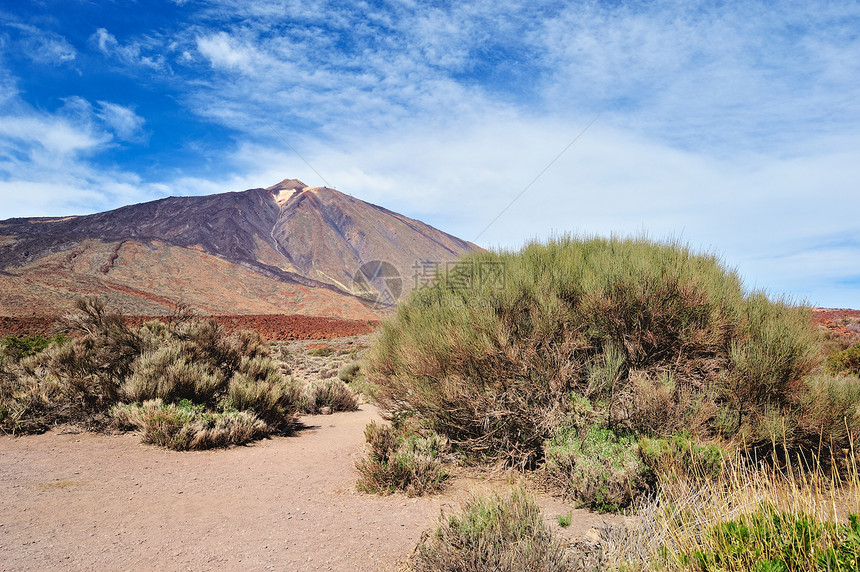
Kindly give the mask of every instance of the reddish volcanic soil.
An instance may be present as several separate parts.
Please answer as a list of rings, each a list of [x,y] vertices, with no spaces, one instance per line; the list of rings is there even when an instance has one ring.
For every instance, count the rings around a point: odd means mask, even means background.
[[[835,337],[852,344],[860,342],[860,310],[816,308],[813,317],[814,321],[820,326],[827,329],[827,331]]]
[[[265,338],[271,340],[304,340],[346,337],[370,333],[376,329],[378,322],[372,321],[342,320],[331,318],[297,315],[229,315],[225,316],[207,316],[202,318],[211,318],[222,324],[230,331],[241,329],[249,329],[257,331]],[[0,336],[11,335],[25,336],[30,335],[50,335],[63,329],[62,318],[55,316],[8,317],[0,316]],[[130,323],[137,325],[151,319],[166,319],[162,317],[152,317],[136,316],[128,318]]]
[[[378,327],[378,321],[347,320],[299,315],[225,315],[211,317],[230,330],[243,329],[253,329],[269,340],[306,340],[345,337],[370,333]],[[815,308],[813,318],[815,323],[826,329],[836,337],[860,341],[860,310]],[[9,317],[0,316],[0,336],[9,335],[50,335],[62,329],[62,318],[55,316]],[[139,324],[150,319],[165,319],[161,317],[151,317],[137,316],[129,318],[130,323]]]

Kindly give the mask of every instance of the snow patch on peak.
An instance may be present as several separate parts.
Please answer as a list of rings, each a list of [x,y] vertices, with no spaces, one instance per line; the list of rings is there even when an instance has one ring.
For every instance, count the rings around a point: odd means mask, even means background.
[[[284,179],[284,180],[270,187],[266,188],[279,206],[279,207],[283,208],[286,203],[294,196],[306,188],[306,185],[301,181],[297,179]]]
[[[283,208],[287,202],[301,190],[298,189],[283,189],[276,191],[272,191],[272,195],[279,207]]]

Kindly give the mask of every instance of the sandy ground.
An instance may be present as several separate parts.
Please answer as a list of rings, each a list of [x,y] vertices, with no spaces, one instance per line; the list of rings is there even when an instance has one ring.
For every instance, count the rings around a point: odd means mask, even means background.
[[[380,497],[356,492],[354,461],[362,454],[364,426],[379,413],[366,404],[360,412],[304,417],[307,428],[290,437],[279,437],[232,449],[200,452],[173,452],[139,444],[136,434],[111,436],[57,431],[38,436],[0,437],[0,570],[333,570],[354,571],[398,570],[425,531],[435,525],[441,510],[455,510],[470,491],[505,485],[461,478],[444,494],[430,498]],[[573,526],[561,530],[554,519],[571,508],[554,499],[541,498],[547,521],[567,537],[581,536],[604,519],[585,511],[574,511]]]

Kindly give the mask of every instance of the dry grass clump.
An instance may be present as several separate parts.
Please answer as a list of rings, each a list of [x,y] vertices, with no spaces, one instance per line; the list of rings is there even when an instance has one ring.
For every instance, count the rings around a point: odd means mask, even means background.
[[[291,378],[285,378],[279,375],[268,375],[262,379],[255,379],[252,375],[239,371],[230,380],[227,399],[231,406],[239,410],[247,410],[253,412],[262,419],[273,426],[283,428],[284,420],[291,419],[298,410],[303,402],[302,392],[298,384]]]
[[[488,572],[553,571],[580,570],[570,558],[561,542],[544,523],[540,510],[534,500],[522,489],[516,488],[509,497],[495,495],[488,498],[475,496],[463,506],[462,512],[441,517],[437,529],[420,542],[409,564],[415,572]]]
[[[860,487],[855,456],[852,449],[840,464],[843,471],[827,474],[820,469],[808,467],[780,469],[774,463],[754,465],[737,458],[718,477],[694,478],[687,474],[664,475],[656,494],[640,502],[628,526],[602,530],[602,569],[645,570],[719,570],[728,572],[756,570],[791,571],[823,570],[846,571],[860,570]]]
[[[338,370],[337,377],[345,383],[350,383],[356,380],[360,376],[361,365],[357,362],[349,362],[343,366]]]
[[[809,406],[812,391],[839,392],[833,377],[815,384],[808,379],[821,369],[820,337],[810,318],[810,309],[745,290],[738,275],[713,256],[693,252],[684,245],[639,239],[562,237],[545,244],[530,244],[519,252],[475,253],[459,261],[465,273],[440,276],[433,287],[416,291],[383,326],[376,345],[367,353],[365,375],[379,389],[376,398],[388,411],[415,413],[469,459],[499,461],[528,470],[552,462],[552,469],[570,483],[593,474],[593,485],[575,484],[577,491],[602,490],[602,482],[612,490],[610,506],[628,502],[620,483],[626,480],[635,493],[649,481],[634,462],[640,437],[669,439],[683,430],[695,442],[722,441],[746,446],[753,453],[767,451],[774,435],[785,435],[789,451],[824,451],[845,446],[845,435],[825,412]],[[578,400],[585,400],[598,415],[591,421],[579,419]],[[584,493],[583,502],[598,505],[597,494]],[[630,462],[614,468],[622,448]],[[493,269],[503,280],[482,279]]]
[[[33,376],[22,374],[14,369],[0,365],[0,431],[11,434],[26,433],[37,433],[47,430],[59,419],[65,419],[72,416],[72,407],[68,399],[68,389],[55,382],[47,382]]]
[[[158,445],[173,450],[195,450],[241,444],[267,435],[271,432],[267,424],[252,412],[232,409],[216,412],[205,411],[202,405],[195,405],[186,400],[179,403],[165,404],[161,399],[147,400],[142,404],[119,405],[113,409],[112,414],[120,425],[135,427],[141,431],[143,443]]]
[[[302,411],[309,414],[319,414],[323,408],[328,408],[329,412],[348,411],[356,411],[358,407],[358,400],[354,392],[341,379],[314,380],[305,387],[302,399]]]
[[[405,492],[409,497],[440,491],[450,475],[443,469],[441,456],[448,446],[435,432],[425,431],[423,435],[415,433],[410,434],[401,427],[393,428],[373,421],[365,427],[365,439],[368,447],[367,456],[355,464],[360,476],[357,485],[360,490],[373,493],[388,494],[398,491]]]

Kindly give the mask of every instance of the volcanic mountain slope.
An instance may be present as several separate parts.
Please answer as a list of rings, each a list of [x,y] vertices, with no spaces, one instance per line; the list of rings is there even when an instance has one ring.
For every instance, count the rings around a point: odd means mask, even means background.
[[[198,197],[172,197],[85,216],[0,220],[0,315],[49,314],[68,309],[80,295],[106,294],[127,313],[162,314],[181,301],[199,312],[211,314],[256,314],[289,313],[363,319],[378,317],[355,293],[354,277],[362,264],[378,260],[392,264],[408,289],[417,260],[445,262],[478,247],[417,221],[325,187],[308,187],[298,180],[288,179],[272,187]]]

